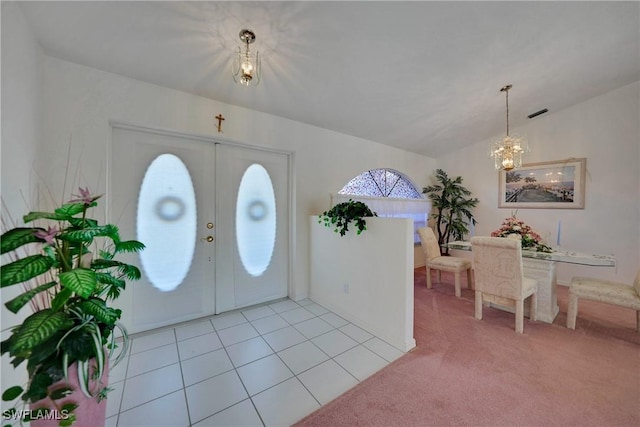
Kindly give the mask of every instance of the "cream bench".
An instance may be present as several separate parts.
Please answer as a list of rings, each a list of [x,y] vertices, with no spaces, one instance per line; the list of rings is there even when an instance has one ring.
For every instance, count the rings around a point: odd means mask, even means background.
[[[632,286],[622,283],[592,278],[586,277],[573,277],[571,283],[569,290],[569,297],[567,319],[567,327],[571,329],[575,329],[576,320],[578,308],[578,299],[582,298],[619,306],[630,308],[636,311],[636,329],[640,334],[640,271],[639,271]]]

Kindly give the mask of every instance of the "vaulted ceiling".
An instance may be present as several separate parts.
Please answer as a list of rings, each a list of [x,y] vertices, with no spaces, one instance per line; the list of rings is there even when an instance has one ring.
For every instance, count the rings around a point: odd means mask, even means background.
[[[640,2],[520,2],[344,1],[184,2],[112,1],[64,2],[20,2],[23,13],[47,55],[175,89],[435,157],[505,133],[505,99],[499,88],[512,83],[509,99],[511,128],[527,123],[529,114],[546,108],[552,113],[640,79]],[[258,35],[252,47],[263,56],[263,79],[258,87],[245,88],[234,83],[231,76],[232,57],[239,43],[238,32],[247,27]]]

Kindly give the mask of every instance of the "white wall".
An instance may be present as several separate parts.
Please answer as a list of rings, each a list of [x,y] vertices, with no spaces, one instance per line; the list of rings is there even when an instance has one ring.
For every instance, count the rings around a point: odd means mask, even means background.
[[[23,224],[21,219],[26,210],[34,201],[32,187],[34,173],[37,169],[36,156],[41,139],[41,129],[42,53],[26,24],[16,3],[2,2],[1,86],[2,97],[1,106],[2,115],[1,124],[1,163],[2,173],[1,192],[3,204],[2,215],[4,220],[10,213],[19,226]],[[19,294],[21,290],[20,285],[0,290],[0,298],[3,304],[0,327],[2,331],[1,340],[8,338],[11,326],[18,324],[30,313],[25,309],[15,315],[4,308],[4,303]],[[9,358],[5,353],[2,357],[1,377],[3,390],[12,385],[23,384],[26,380],[26,371],[22,369],[14,371],[9,364]],[[7,262],[3,256],[2,263]]]
[[[356,235],[353,226],[345,236],[341,236],[318,222],[318,216],[311,216],[310,220],[311,230],[311,272],[310,295],[311,299],[405,352],[416,346],[413,334],[414,292],[413,255],[413,224],[410,219],[388,218],[366,218],[367,228],[362,234]]]
[[[586,275],[632,283],[640,264],[640,84],[636,82],[569,108],[557,112],[549,105],[550,112],[531,120],[526,127],[514,129],[513,133],[527,134],[532,152],[526,156],[526,163],[585,157],[587,161],[585,209],[519,209],[516,215],[544,236],[549,236],[552,244],[556,243],[558,220],[562,221],[561,246],[589,253],[615,254],[617,261],[617,268],[591,267],[558,263],[558,282],[569,283],[573,275]],[[486,235],[498,228],[503,219],[511,215],[511,209],[498,208],[498,174],[493,168],[493,161],[487,157],[488,140],[438,159],[438,166],[452,176],[463,176],[463,184],[481,201],[473,212],[477,220],[476,235]]]
[[[296,236],[292,297],[298,299],[308,295],[309,273],[309,215],[318,214],[329,207],[329,193],[337,191],[351,178],[368,169],[386,167],[402,171],[419,186],[428,185],[428,178],[437,166],[451,174],[464,176],[465,184],[481,200],[475,215],[479,221],[475,234],[489,234],[510,211],[497,208],[497,176],[489,159],[485,160],[486,144],[482,143],[436,160],[322,129],[111,74],[42,55],[41,51],[15,3],[2,1],[2,198],[11,214],[19,218],[35,200],[32,190],[38,182],[47,182],[56,197],[68,196],[77,185],[88,185],[97,193],[106,191],[107,148],[110,137],[109,120],[114,119],[148,126],[216,136],[214,116],[221,113],[226,117],[223,136],[227,139],[295,152],[295,218]],[[533,149],[526,162],[562,159],[569,157],[587,157],[586,208],[582,210],[520,210],[518,215],[543,234],[554,235],[559,218],[563,221],[563,245],[582,250],[615,254],[618,260],[617,269],[559,266],[558,279],[566,282],[576,273],[627,281],[632,280],[640,261],[640,201],[639,84],[635,83],[565,110],[549,113],[532,120],[526,128],[513,130],[527,133]],[[67,149],[70,143],[73,169],[66,190],[61,190],[67,166]],[[19,321],[2,307],[2,330]],[[8,381],[6,361],[3,357],[2,386]],[[1,290],[2,302],[9,299],[11,290]]]
[[[292,248],[294,256],[291,298],[298,299],[308,296],[309,272],[309,215],[318,214],[330,207],[329,194],[337,191],[353,177],[368,169],[387,167],[401,171],[418,185],[423,185],[435,164],[435,160],[368,141],[265,114],[89,68],[43,55],[16,3],[2,1],[2,196],[12,214],[17,217],[36,207],[42,198],[31,197],[35,185],[43,185],[45,194],[49,189],[57,202],[67,197],[80,186],[89,186],[94,193],[105,193],[107,189],[107,164],[111,120],[202,135],[217,136],[214,117],[221,113],[225,118],[222,136],[228,140],[294,152],[294,187],[296,202],[294,209],[295,242]],[[2,357],[2,387],[13,384],[12,376],[24,375],[23,370],[13,371]],[[2,306],[2,330],[22,319],[11,314]],[[106,204],[102,203],[95,217],[105,221]],[[1,294],[3,303],[12,297],[11,291],[4,289]],[[21,193],[26,193],[27,203],[22,202]],[[220,76],[233,84],[229,75]]]
[[[47,159],[47,167],[43,172],[56,187],[61,186],[62,172],[66,165],[66,147],[72,138],[74,158],[82,156],[79,183],[90,186],[94,192],[105,193],[107,148],[110,138],[109,120],[117,120],[147,126],[205,135],[218,136],[213,117],[221,112],[225,118],[222,137],[229,140],[294,152],[295,205],[294,286],[289,295],[296,300],[308,296],[308,251],[309,243],[308,215],[321,213],[329,207],[329,194],[338,190],[353,177],[368,169],[386,167],[401,171],[419,185],[425,182],[435,163],[432,159],[379,144],[254,111],[249,110],[89,68],[50,57],[45,57],[44,109],[46,113],[43,130],[47,137],[43,145],[43,154]]]

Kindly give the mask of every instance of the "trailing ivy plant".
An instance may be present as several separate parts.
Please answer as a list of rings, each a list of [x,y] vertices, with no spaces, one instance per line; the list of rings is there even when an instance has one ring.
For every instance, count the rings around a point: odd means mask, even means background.
[[[334,228],[334,232],[339,233],[342,237],[347,233],[349,224],[354,221],[357,231],[357,235],[361,234],[366,229],[366,221],[363,217],[372,217],[377,216],[377,213],[373,212],[364,202],[350,200],[337,204],[329,210],[322,213],[319,217],[319,223],[323,223],[328,228]]]

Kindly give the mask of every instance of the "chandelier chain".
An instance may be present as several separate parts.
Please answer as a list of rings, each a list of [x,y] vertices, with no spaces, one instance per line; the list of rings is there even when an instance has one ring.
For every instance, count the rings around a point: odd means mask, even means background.
[[[508,137],[509,135],[509,113],[508,94],[508,88],[506,91],[506,133]]]
[[[512,87],[513,86],[509,84],[500,89],[502,90],[501,91],[505,92],[506,96],[505,98],[506,100],[506,136],[509,136],[509,109],[508,96],[508,92]]]

